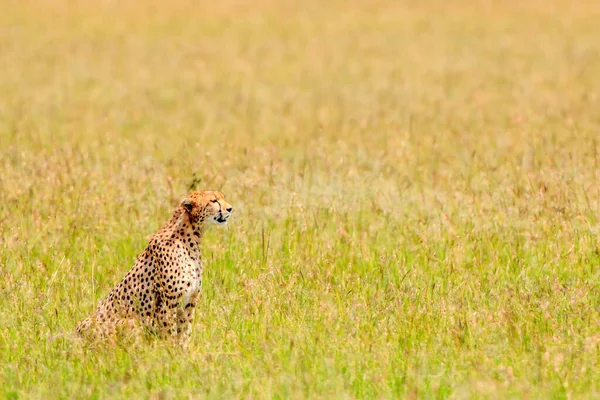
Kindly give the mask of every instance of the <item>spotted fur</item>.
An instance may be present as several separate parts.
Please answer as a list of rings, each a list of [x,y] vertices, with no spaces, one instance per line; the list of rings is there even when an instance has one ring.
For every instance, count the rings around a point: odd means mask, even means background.
[[[134,265],[119,284],[115,286],[104,301],[100,302],[96,311],[88,318],[79,323],[77,327],[78,333],[84,336],[104,337],[113,337],[117,332],[144,329],[158,333],[160,337],[176,337],[186,343],[190,338],[194,310],[197,302],[202,281],[202,264],[199,243],[208,225],[225,225],[232,212],[232,206],[225,201],[222,193],[217,191],[197,191],[191,193],[176,209],[172,217],[151,239],[145,250],[138,256]]]

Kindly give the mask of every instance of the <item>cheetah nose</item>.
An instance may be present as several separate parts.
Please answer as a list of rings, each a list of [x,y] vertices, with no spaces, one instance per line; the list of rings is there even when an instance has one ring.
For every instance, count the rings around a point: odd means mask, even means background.
[[[233,210],[233,207],[230,207],[226,208],[227,211],[230,212]]]

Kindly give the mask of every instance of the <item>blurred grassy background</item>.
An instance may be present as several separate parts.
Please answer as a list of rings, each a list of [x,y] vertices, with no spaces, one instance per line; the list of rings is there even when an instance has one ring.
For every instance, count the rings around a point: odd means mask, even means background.
[[[592,398],[600,396],[600,283],[598,153],[600,90],[600,3],[559,1],[369,1],[146,1],[142,2],[28,1],[3,3],[0,21],[0,386],[7,398],[226,397],[360,397],[474,397]],[[73,338],[72,329],[125,273],[150,236],[168,219],[174,204],[192,188],[222,190],[237,212],[227,230],[210,232],[204,243],[205,272],[203,294],[190,350],[186,353],[167,343],[93,350]]]

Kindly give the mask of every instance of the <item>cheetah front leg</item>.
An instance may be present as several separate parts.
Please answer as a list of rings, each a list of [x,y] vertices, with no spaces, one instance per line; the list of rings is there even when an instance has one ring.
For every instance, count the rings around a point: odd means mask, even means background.
[[[157,294],[156,311],[156,316],[158,332],[160,337],[163,338],[170,336],[177,336],[177,303],[163,300],[163,296]]]
[[[195,307],[198,300],[197,296],[192,296],[189,303],[186,306],[182,305],[178,310],[177,315],[178,325],[177,329],[178,335],[178,340],[186,347],[191,339],[192,327],[192,323],[194,315]]]

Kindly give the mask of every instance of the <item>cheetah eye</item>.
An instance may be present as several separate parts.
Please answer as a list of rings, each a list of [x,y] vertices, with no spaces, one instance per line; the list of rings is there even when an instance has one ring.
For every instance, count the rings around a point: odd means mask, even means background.
[[[211,202],[216,203],[219,201],[216,199],[212,199]]]

